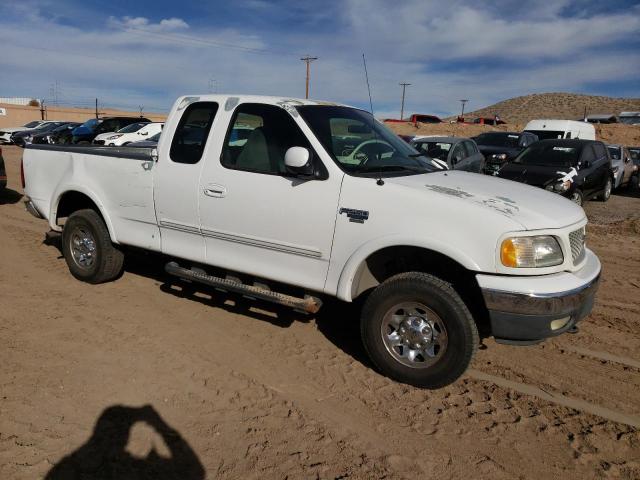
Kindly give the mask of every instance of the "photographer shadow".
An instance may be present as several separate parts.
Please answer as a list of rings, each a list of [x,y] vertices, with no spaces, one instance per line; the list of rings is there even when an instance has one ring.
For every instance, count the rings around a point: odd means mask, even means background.
[[[106,480],[126,479],[183,480],[200,480],[205,478],[205,470],[196,454],[178,432],[165,423],[153,407],[149,405],[138,408],[118,405],[106,408],[98,419],[90,439],[75,451],[60,460],[46,475],[45,480],[81,480],[85,479]],[[146,457],[133,456],[127,449],[132,427],[140,422],[149,427],[160,436],[170,456],[159,455],[155,443]]]

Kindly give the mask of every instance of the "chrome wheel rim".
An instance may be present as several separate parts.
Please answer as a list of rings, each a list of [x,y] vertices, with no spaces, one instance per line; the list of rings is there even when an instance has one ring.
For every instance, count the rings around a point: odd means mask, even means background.
[[[607,198],[610,196],[612,188],[612,184],[611,179],[608,179],[606,184],[605,186],[605,190],[604,197]]]
[[[575,192],[571,195],[571,201],[572,201],[578,205],[582,205],[582,199],[579,193]]]
[[[418,302],[404,302],[394,306],[385,314],[381,326],[381,336],[386,349],[393,358],[403,365],[413,368],[428,368],[437,363],[447,350],[448,340],[447,331],[443,321],[433,310]]]
[[[79,227],[75,228],[70,236],[70,250],[75,264],[81,268],[85,269],[89,269],[94,265],[96,254],[96,242],[91,232],[84,228]]]

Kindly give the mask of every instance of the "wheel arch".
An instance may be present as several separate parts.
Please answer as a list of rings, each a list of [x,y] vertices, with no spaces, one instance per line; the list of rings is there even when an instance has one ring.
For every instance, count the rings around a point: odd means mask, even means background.
[[[58,194],[57,199],[52,205],[52,209],[50,217],[50,221],[52,228],[57,227],[56,230],[62,230],[59,223],[60,219],[70,216],[73,212],[84,209],[91,209],[96,211],[105,223],[113,242],[117,244],[112,223],[103,205],[94,194],[81,187],[74,187]]]
[[[344,268],[339,282],[337,296],[343,300],[352,301],[371,292],[375,287],[394,275],[413,271],[431,274],[451,284],[467,305],[477,323],[479,329],[485,331],[489,326],[489,316],[475,274],[481,270],[478,264],[465,255],[448,247],[441,248],[407,242],[387,245],[381,245],[356,252]]]

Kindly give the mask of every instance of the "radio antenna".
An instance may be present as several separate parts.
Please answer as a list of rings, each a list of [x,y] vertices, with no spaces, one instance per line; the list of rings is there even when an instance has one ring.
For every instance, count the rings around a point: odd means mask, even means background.
[[[370,87],[366,63],[365,54],[363,53],[362,55],[364,68],[366,81],[367,85],[369,98],[370,102],[370,111],[372,115],[374,114],[372,104],[372,100]]]
[[[370,104],[370,112],[373,117],[375,112],[373,110],[371,93],[366,63],[365,54],[363,53],[362,55],[365,74],[366,81],[367,85]],[[377,179],[376,184],[380,186],[384,185],[384,181],[382,178],[380,171]],[[375,130],[375,117],[373,120],[374,123],[373,128],[374,138],[378,139],[377,138],[377,134]]]

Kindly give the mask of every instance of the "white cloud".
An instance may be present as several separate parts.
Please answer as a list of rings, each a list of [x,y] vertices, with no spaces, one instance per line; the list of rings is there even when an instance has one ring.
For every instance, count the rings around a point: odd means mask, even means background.
[[[139,29],[152,32],[171,32],[189,29],[189,25],[182,19],[174,17],[166,19],[162,19],[159,23],[151,23],[147,17],[134,17],[126,16],[119,18],[112,16],[108,18],[107,24],[112,28],[129,29]]]

